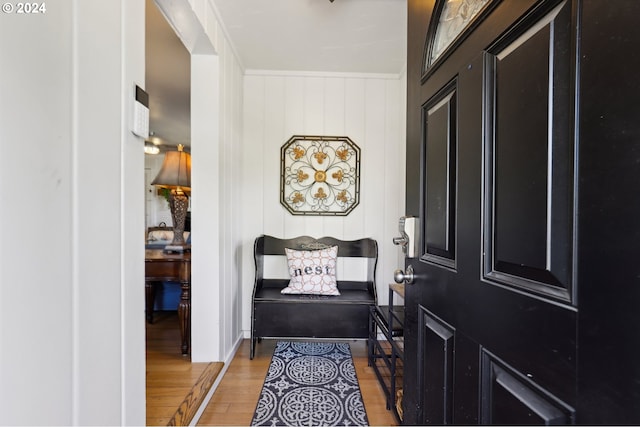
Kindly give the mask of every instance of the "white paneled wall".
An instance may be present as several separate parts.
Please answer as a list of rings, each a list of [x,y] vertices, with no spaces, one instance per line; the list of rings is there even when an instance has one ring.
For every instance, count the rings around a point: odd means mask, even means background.
[[[377,279],[379,303],[386,303],[393,271],[403,265],[400,250],[391,243],[396,234],[398,218],[404,214],[405,164],[405,96],[406,78],[404,74],[400,76],[355,74],[289,73],[247,71],[244,80],[244,132],[241,163],[242,249],[243,329],[247,337],[250,329],[250,303],[254,277],[253,240],[262,233],[282,237],[309,235],[315,237],[330,236],[347,240],[369,237],[378,240],[379,256]],[[362,154],[361,163],[360,205],[347,216],[292,216],[280,203],[280,147],[293,135],[318,135],[347,136],[359,146]]]
[[[140,0],[100,2],[61,1],[47,4],[46,14],[29,17],[9,13],[0,17],[0,52],[1,59],[0,98],[0,193],[3,197],[0,212],[0,409],[3,425],[143,425],[145,421],[144,266],[142,246],[143,212],[143,141],[131,132],[128,118],[132,116],[133,86],[144,84],[144,1]]]
[[[219,151],[221,170],[218,183],[221,195],[220,216],[222,220],[219,225],[221,244],[220,278],[221,290],[221,335],[221,347],[224,351],[223,355],[227,356],[234,347],[241,333],[241,295],[240,282],[242,275],[239,259],[240,232],[242,225],[239,220],[240,199],[241,195],[240,181],[241,171],[240,151],[242,132],[242,70],[235,57],[230,45],[219,31],[217,51],[221,59],[220,76],[220,108],[221,117],[219,133],[220,138]]]

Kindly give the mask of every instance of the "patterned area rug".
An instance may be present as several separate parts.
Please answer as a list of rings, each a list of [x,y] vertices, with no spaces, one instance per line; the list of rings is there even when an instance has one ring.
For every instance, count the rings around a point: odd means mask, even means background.
[[[260,426],[368,426],[368,421],[348,343],[306,342],[278,342],[266,377],[251,425]]]

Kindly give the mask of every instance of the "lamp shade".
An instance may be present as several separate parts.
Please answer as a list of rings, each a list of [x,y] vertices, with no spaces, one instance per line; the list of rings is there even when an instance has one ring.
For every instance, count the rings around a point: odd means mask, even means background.
[[[162,166],[158,174],[151,184],[167,188],[174,188],[178,187],[189,190],[191,186],[190,177],[191,179],[191,158],[190,154],[183,151],[183,145],[178,145],[178,151],[172,151],[166,152]]]

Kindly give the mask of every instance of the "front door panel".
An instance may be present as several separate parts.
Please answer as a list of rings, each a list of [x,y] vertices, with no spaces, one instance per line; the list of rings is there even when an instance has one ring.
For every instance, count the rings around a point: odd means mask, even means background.
[[[494,2],[488,13],[422,81],[408,82],[408,153],[420,152],[420,167],[407,184],[408,210],[416,198],[418,211],[406,213],[420,216],[423,232],[421,257],[406,260],[415,270],[414,284],[406,285],[404,406],[407,424],[477,423],[548,424],[573,422],[576,399],[576,311],[573,282],[574,153],[573,120],[575,41],[573,2],[523,0],[516,2]]]
[[[571,56],[560,54],[571,50],[571,9],[568,2],[563,2],[536,20],[522,20],[485,51],[485,174],[484,209],[485,255],[484,278],[490,281],[567,302],[572,302],[572,264],[573,158],[574,154],[571,122]]]
[[[575,411],[560,401],[530,378],[505,364],[490,352],[483,350],[481,354],[481,364],[482,374],[480,420],[482,424],[519,425],[566,425],[575,423]]]
[[[425,239],[425,258],[435,263],[450,267],[455,267],[455,244],[456,238],[455,221],[457,190],[456,180],[457,176],[456,170],[457,162],[456,150],[457,146],[457,108],[456,81],[454,80],[435,96],[424,108],[424,131],[429,144],[424,147],[425,152],[424,161],[425,185],[423,210],[425,214],[424,231]]]
[[[419,389],[420,395],[419,400],[425,403],[420,415],[425,424],[451,424],[453,417],[453,382],[454,374],[453,370],[454,354],[454,336],[455,330],[428,311],[421,307],[420,312],[421,323],[419,333],[419,348],[422,353],[420,358],[425,362],[418,366],[419,378]]]

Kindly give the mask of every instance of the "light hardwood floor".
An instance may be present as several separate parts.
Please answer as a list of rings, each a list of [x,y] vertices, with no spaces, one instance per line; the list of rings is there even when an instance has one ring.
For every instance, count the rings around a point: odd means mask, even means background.
[[[177,314],[173,312],[160,312],[155,314],[154,323],[146,325],[146,424],[150,426],[183,425],[188,425],[197,411],[209,390],[223,367],[223,363],[191,363],[190,357],[182,355],[180,349],[180,338]]]
[[[172,313],[159,313],[153,325],[147,325],[147,425],[187,425],[199,407],[198,400],[204,397],[222,367],[222,363],[206,364],[191,363],[189,358],[181,355],[179,348],[179,333],[177,329],[177,317]],[[248,426],[252,418],[275,346],[276,340],[264,340],[256,346],[256,354],[253,360],[249,360],[249,340],[244,340],[199,420],[197,425],[228,426]],[[392,412],[386,409],[385,396],[372,369],[367,362],[366,341],[349,341],[369,423],[373,426],[391,426],[397,424]]]

